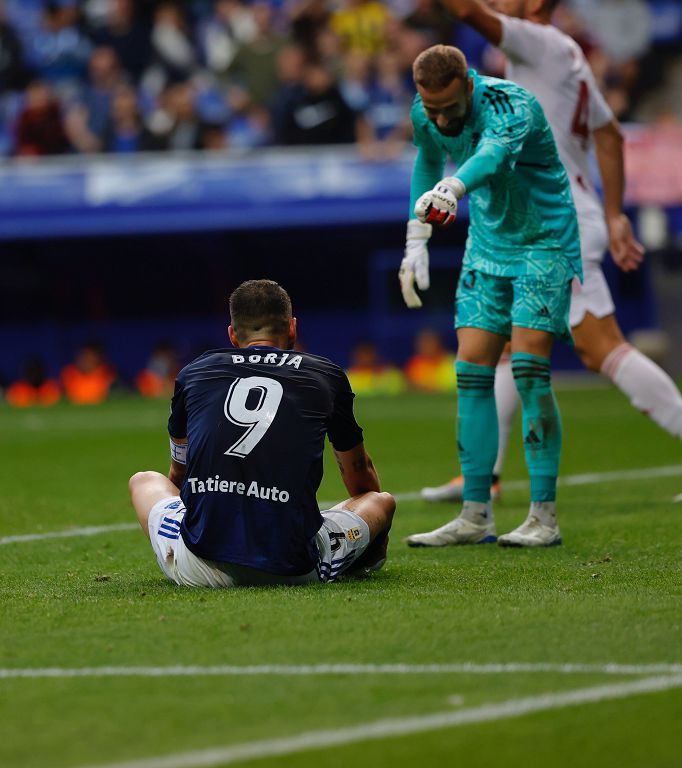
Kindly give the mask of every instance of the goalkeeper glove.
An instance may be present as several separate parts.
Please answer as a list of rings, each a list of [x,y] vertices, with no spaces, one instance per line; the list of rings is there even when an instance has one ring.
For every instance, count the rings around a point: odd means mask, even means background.
[[[458,201],[464,196],[466,189],[463,183],[455,177],[446,177],[436,184],[433,189],[423,194],[416,202],[414,212],[418,220],[424,223],[434,223],[442,227],[448,227],[454,222],[457,213]]]
[[[400,266],[399,277],[402,295],[408,308],[420,308],[423,304],[414,288],[415,279],[419,290],[426,290],[430,287],[429,268],[429,256],[427,244],[432,232],[432,226],[413,219],[408,221],[406,243],[403,259]]]

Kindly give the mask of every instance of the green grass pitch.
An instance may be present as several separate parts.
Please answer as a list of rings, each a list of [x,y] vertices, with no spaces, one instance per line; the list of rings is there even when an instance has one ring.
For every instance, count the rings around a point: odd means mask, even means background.
[[[127,477],[138,469],[167,470],[166,404],[123,398],[100,407],[0,412],[0,446],[3,467],[0,503],[0,767],[75,768],[126,763],[141,768],[205,765],[303,766],[447,766],[525,768],[675,768],[682,765],[682,666],[682,577],[682,502],[682,448],[609,389],[559,391],[565,432],[563,477],[595,473],[589,482],[562,485],[558,504],[564,546],[540,551],[503,550],[493,545],[439,550],[409,550],[401,540],[407,534],[436,527],[455,513],[452,507],[405,500],[398,505],[387,568],[367,580],[309,587],[230,591],[188,590],[166,583],[140,530],[124,528],[87,536],[6,541],[10,537],[135,522],[127,497]],[[444,480],[453,472],[454,399],[443,396],[406,395],[398,398],[358,400],[356,411],[386,489],[401,495]],[[405,675],[383,670],[306,674],[144,676],[120,673],[124,667],[406,664]],[[527,492],[516,483],[497,508],[498,532],[510,530],[526,516]],[[110,667],[110,676],[17,677],[11,670],[64,670]],[[541,668],[411,671],[414,665],[549,664]],[[663,690],[613,697],[599,694],[654,677],[664,680]],[[340,500],[344,493],[333,461],[328,461],[320,500]],[[523,480],[525,473],[517,424],[505,479]],[[603,478],[603,472],[678,466],[657,476]],[[566,692],[596,690],[593,700],[562,706]],[[642,665],[631,673],[607,674],[606,664]],[[539,702],[538,711],[518,713],[518,698]],[[595,665],[567,674],[559,664]],[[378,723],[372,739],[356,727]],[[192,753],[217,749],[202,760]]]

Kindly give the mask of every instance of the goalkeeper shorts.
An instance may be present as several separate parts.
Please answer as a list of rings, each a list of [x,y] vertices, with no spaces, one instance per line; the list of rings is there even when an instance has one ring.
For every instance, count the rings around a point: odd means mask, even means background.
[[[455,306],[455,328],[471,327],[477,328],[510,338],[513,326],[548,332],[560,340],[572,343],[569,322],[572,277],[563,264],[559,263],[548,275],[496,276],[473,269],[463,268],[458,283]]]

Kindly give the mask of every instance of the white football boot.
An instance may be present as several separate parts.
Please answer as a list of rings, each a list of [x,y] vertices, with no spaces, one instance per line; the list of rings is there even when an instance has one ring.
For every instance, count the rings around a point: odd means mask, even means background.
[[[429,532],[408,536],[406,540],[409,547],[438,547],[455,545],[493,543],[497,540],[495,525],[490,505],[477,505],[485,510],[484,514],[475,515],[468,512],[467,507],[470,503],[466,503],[462,515],[434,530]]]
[[[461,475],[442,485],[433,487],[425,487],[421,489],[420,495],[423,500],[431,502],[455,502],[462,501],[464,485],[464,477]],[[494,501],[498,500],[501,494],[501,484],[499,480],[492,484],[491,489],[491,499]]]
[[[518,527],[509,533],[501,535],[498,539],[499,546],[506,547],[544,547],[560,545],[562,541],[560,531],[554,515],[555,502],[546,502],[544,503],[532,503],[527,519]]]

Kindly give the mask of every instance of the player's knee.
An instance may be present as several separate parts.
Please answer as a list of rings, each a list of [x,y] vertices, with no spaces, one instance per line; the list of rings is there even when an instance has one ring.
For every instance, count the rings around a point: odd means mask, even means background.
[[[385,492],[377,492],[377,500],[381,508],[387,528],[390,527],[396,508],[396,501],[392,494]]]
[[[129,491],[132,497],[134,491],[150,481],[157,473],[150,471],[140,471],[131,476],[128,483]]]
[[[589,370],[598,373],[600,372],[607,353],[598,348],[590,348],[582,346],[576,346],[576,351],[584,366]]]

